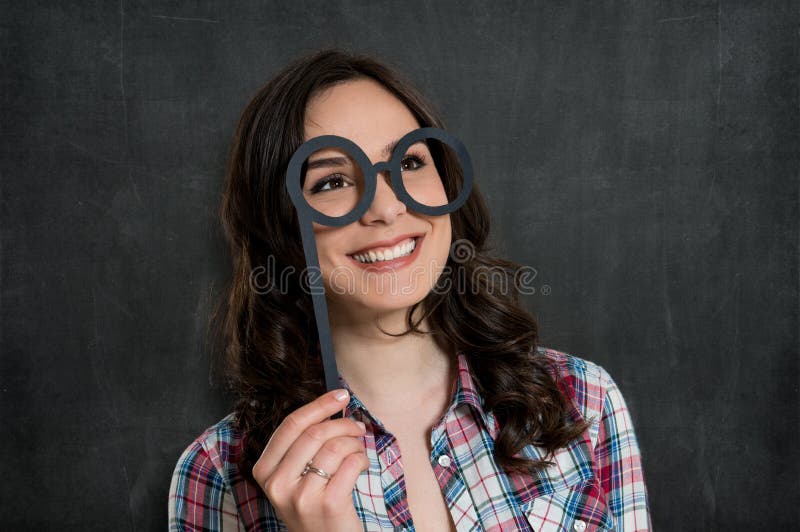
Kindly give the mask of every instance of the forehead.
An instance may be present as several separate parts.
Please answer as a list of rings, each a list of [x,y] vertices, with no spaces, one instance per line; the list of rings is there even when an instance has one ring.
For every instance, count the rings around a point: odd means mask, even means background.
[[[322,135],[338,135],[349,139],[357,144],[371,157],[379,155],[385,145],[420,126],[406,105],[376,81],[368,79],[358,79],[335,85],[317,94],[307,104],[305,118],[305,140]]]

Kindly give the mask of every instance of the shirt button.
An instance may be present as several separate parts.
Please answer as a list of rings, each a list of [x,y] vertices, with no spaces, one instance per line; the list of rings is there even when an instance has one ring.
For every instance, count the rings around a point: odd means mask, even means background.
[[[438,457],[438,461],[439,465],[446,468],[450,466],[451,462],[451,460],[449,456],[445,455],[441,455]]]
[[[574,523],[573,527],[575,531],[581,532],[586,529],[586,524],[584,521],[580,520],[576,520]]]

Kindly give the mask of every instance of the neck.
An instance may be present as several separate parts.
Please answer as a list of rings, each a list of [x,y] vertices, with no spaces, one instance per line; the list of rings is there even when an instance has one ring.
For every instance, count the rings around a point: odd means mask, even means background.
[[[379,416],[388,417],[412,412],[427,405],[432,401],[441,402],[441,398],[450,391],[450,385],[455,375],[456,363],[446,350],[437,344],[430,334],[410,333],[404,336],[394,337],[381,332],[380,328],[394,335],[406,331],[406,308],[387,312],[375,312],[358,316],[338,311],[332,312],[331,331],[339,372],[353,391],[371,412]],[[424,331],[430,330],[424,320],[418,328]]]

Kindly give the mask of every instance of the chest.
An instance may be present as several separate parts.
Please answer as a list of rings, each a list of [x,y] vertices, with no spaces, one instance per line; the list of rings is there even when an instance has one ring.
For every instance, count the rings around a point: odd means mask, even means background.
[[[455,532],[456,529],[445,499],[428,458],[430,454],[430,449],[425,439],[420,437],[412,440],[408,438],[402,439],[398,438],[402,459],[407,498],[410,512],[417,532],[439,532],[448,531]]]

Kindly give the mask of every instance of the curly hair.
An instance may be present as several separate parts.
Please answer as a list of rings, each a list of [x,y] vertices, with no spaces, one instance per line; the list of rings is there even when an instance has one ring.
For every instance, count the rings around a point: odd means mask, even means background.
[[[314,95],[336,84],[355,79],[374,79],[404,103],[422,127],[445,127],[431,104],[395,70],[372,57],[335,48],[312,52],[293,61],[259,90],[242,112],[229,152],[220,217],[232,258],[232,274],[211,318],[213,338],[212,382],[218,381],[217,372],[238,399],[235,406],[236,427],[244,436],[244,450],[239,459],[239,469],[249,475],[274,430],[289,413],[325,393],[324,376],[311,297],[296,278],[289,281],[277,272],[302,271],[305,265],[297,216],[284,183],[289,158],[303,142],[306,104]],[[491,256],[487,244],[491,216],[476,184],[465,204],[451,215],[453,242],[468,241],[472,249],[467,259],[455,261],[452,254],[438,282],[458,281],[468,283],[459,290],[433,290],[407,313],[408,332],[422,332],[416,327],[426,318],[436,341],[452,345],[451,355],[464,353],[485,408],[494,414],[500,428],[494,445],[495,461],[504,471],[530,474],[549,465],[556,450],[565,446],[590,426],[572,405],[565,385],[547,357],[537,349],[538,329],[536,319],[519,304],[516,263]],[[537,461],[518,454],[526,444],[534,444],[546,450],[545,457]],[[254,271],[269,286],[281,285],[281,290],[258,290],[253,285]],[[412,317],[420,304],[423,316],[414,324]],[[494,273],[489,276],[475,274],[487,269]],[[452,168],[452,161],[444,160],[444,168]],[[267,256],[272,263],[268,269],[263,265]],[[498,284],[514,289],[498,290]]]

